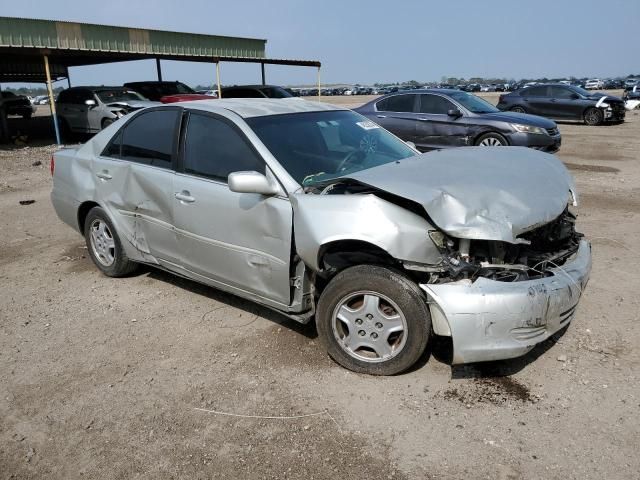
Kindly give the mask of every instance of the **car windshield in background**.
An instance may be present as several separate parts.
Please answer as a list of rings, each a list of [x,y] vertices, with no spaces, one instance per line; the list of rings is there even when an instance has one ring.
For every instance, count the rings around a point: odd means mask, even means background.
[[[116,102],[137,101],[143,101],[147,99],[136,92],[129,90],[100,90],[95,92],[99,98],[103,103],[107,104]]]
[[[373,122],[358,114],[350,111],[331,111],[323,112],[298,113],[250,118],[246,121],[279,162],[297,182],[306,187],[349,174],[416,155],[414,151],[403,142]]]
[[[497,108],[484,100],[474,95],[463,92],[453,92],[449,96],[454,100],[473,113],[483,114],[484,113],[495,113],[500,111]]]

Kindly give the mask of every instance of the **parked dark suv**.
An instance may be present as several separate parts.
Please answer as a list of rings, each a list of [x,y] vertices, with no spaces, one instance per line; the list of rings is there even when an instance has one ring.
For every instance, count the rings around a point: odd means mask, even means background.
[[[371,119],[404,140],[413,142],[420,151],[461,146],[521,146],[534,148],[546,152],[555,152],[560,148],[561,135],[554,121],[532,115],[509,112],[502,112],[484,100],[474,95],[457,90],[443,89],[425,89],[386,95],[354,110]]]
[[[499,97],[498,108],[503,111],[507,111],[540,115],[560,120],[576,120],[583,121],[588,125],[598,125],[607,121],[613,121],[620,122],[624,121],[626,111],[624,102],[621,98],[598,92],[591,92],[577,86],[561,84],[544,84],[528,87]]]
[[[226,87],[222,89],[222,98],[287,98],[295,96],[287,90],[279,86],[267,85],[241,85],[239,86]]]

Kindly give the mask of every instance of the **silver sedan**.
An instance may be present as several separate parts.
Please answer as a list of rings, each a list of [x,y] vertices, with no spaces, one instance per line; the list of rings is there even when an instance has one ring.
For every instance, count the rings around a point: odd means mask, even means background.
[[[522,148],[487,149],[476,147],[422,154],[373,122],[351,111],[298,99],[241,99],[188,102],[144,109],[116,121],[80,148],[62,150],[54,154],[52,202],[59,217],[85,236],[92,260],[104,274],[115,277],[131,274],[142,262],[261,303],[302,323],[313,320],[330,356],[347,369],[373,374],[396,374],[413,366],[434,335],[452,337],[454,364],[520,356],[572,321],[591,270],[590,244],[575,229],[577,196],[573,180],[563,164],[552,155]]]

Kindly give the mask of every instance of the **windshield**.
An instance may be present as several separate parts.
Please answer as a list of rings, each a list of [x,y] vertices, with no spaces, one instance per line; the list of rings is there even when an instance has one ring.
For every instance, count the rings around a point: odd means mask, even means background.
[[[297,182],[306,187],[349,174],[416,155],[416,153],[402,141],[368,119],[352,111],[327,111],[321,112],[298,113],[249,118],[246,121],[265,145],[279,162]]]
[[[269,98],[288,98],[294,96],[288,92],[284,89],[280,87],[267,87],[265,88],[261,88],[261,91]]]
[[[471,112],[480,114],[485,113],[495,113],[500,111],[498,109],[486,101],[477,96],[464,92],[460,91],[449,94],[449,96]]]
[[[147,99],[136,92],[129,90],[117,90],[99,90],[95,92],[101,101],[106,104],[111,103],[117,102],[136,101],[143,101]]]

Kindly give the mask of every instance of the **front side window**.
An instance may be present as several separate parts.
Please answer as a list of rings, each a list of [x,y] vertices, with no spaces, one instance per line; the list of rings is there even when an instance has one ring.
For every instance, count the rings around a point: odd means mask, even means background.
[[[380,165],[404,159],[417,154],[402,141],[372,121],[354,112],[338,110],[331,111],[286,114],[250,118],[245,120],[278,161],[297,182],[306,188],[326,181]]]
[[[184,144],[184,172],[226,182],[230,173],[241,171],[256,171],[265,174],[265,163],[249,145],[248,142],[239,131],[225,121],[211,116],[195,113],[190,113]]]
[[[550,89],[550,93],[551,97],[562,99],[570,99],[572,98],[574,94],[569,88],[558,86],[551,86]]]
[[[427,94],[420,94],[420,112],[427,114],[437,114],[446,115],[450,109],[455,108],[453,104],[449,101],[443,97],[437,95]]]
[[[416,95],[410,94],[401,94],[388,97],[376,103],[376,107],[378,111],[401,112],[414,112],[414,107]]]
[[[122,158],[136,162],[164,168],[171,168],[175,142],[177,121],[181,112],[177,109],[173,108],[143,112],[132,119],[123,127],[121,153]]]
[[[454,92],[449,95],[451,98],[473,113],[481,114],[488,113],[495,113],[500,111],[497,108],[478,96],[460,91],[458,92]]]

